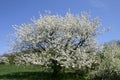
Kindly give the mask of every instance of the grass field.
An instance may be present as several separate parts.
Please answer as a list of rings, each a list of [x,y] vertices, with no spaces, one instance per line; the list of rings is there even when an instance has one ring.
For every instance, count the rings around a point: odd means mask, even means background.
[[[78,76],[77,78],[73,73],[60,73],[59,76],[55,77],[56,76],[52,76],[52,71],[50,70],[46,70],[45,68],[41,68],[38,66],[22,66],[8,65],[0,65],[0,80],[86,80],[81,78],[81,77]]]

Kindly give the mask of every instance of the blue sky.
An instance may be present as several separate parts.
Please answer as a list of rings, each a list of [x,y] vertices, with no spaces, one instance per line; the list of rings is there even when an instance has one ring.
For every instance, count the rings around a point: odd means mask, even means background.
[[[101,35],[97,38],[99,42],[99,44],[113,40],[120,40],[120,20],[120,0],[0,0],[0,54],[7,53],[8,51],[8,44],[7,35],[11,34],[14,32],[12,26],[13,25],[15,24],[18,25],[25,23],[31,23],[31,20],[29,19],[33,18],[33,15],[36,19],[39,15],[39,13],[44,14],[45,12],[45,10],[50,10],[53,14],[57,13],[63,15],[70,9],[72,13],[77,14],[81,12],[82,11],[88,12],[90,13],[92,17],[98,16],[101,20],[103,23],[102,27],[106,27],[105,28],[110,26],[111,27],[111,31],[108,32],[102,35]]]

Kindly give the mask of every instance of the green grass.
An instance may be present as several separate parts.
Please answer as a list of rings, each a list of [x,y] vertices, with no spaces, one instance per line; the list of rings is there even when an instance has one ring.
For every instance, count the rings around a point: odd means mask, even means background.
[[[22,66],[8,65],[0,65],[0,75],[3,75],[17,72],[26,72],[26,71],[31,72],[38,71],[36,72],[43,70],[39,67],[27,66]]]
[[[52,74],[51,70],[47,70],[44,68],[42,68],[38,66],[22,66],[8,65],[0,65],[0,80],[86,80],[81,78],[82,77],[76,76],[74,75],[76,74],[69,72],[71,73],[67,72],[69,73],[60,73],[59,76],[52,76]]]

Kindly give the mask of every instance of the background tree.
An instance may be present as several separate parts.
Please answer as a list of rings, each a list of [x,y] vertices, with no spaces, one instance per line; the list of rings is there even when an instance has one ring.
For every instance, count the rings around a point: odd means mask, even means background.
[[[105,44],[104,45],[103,53],[101,54],[102,58],[101,56],[101,62],[99,67],[91,77],[93,77],[90,79],[95,80],[93,79],[98,80],[109,80],[120,79],[120,41],[112,41],[110,42],[109,42]]]

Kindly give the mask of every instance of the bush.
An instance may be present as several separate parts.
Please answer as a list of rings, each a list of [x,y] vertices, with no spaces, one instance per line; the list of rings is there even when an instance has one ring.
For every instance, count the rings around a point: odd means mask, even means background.
[[[9,64],[9,61],[7,57],[0,57],[0,64]]]
[[[115,43],[111,43],[111,44],[106,45],[104,49],[104,53],[102,54],[100,55],[102,55],[101,59],[101,63],[100,64],[99,69],[93,72],[92,71],[91,78],[93,80],[93,79],[96,80],[113,80],[118,79],[116,80],[120,79],[120,45],[119,45]]]

